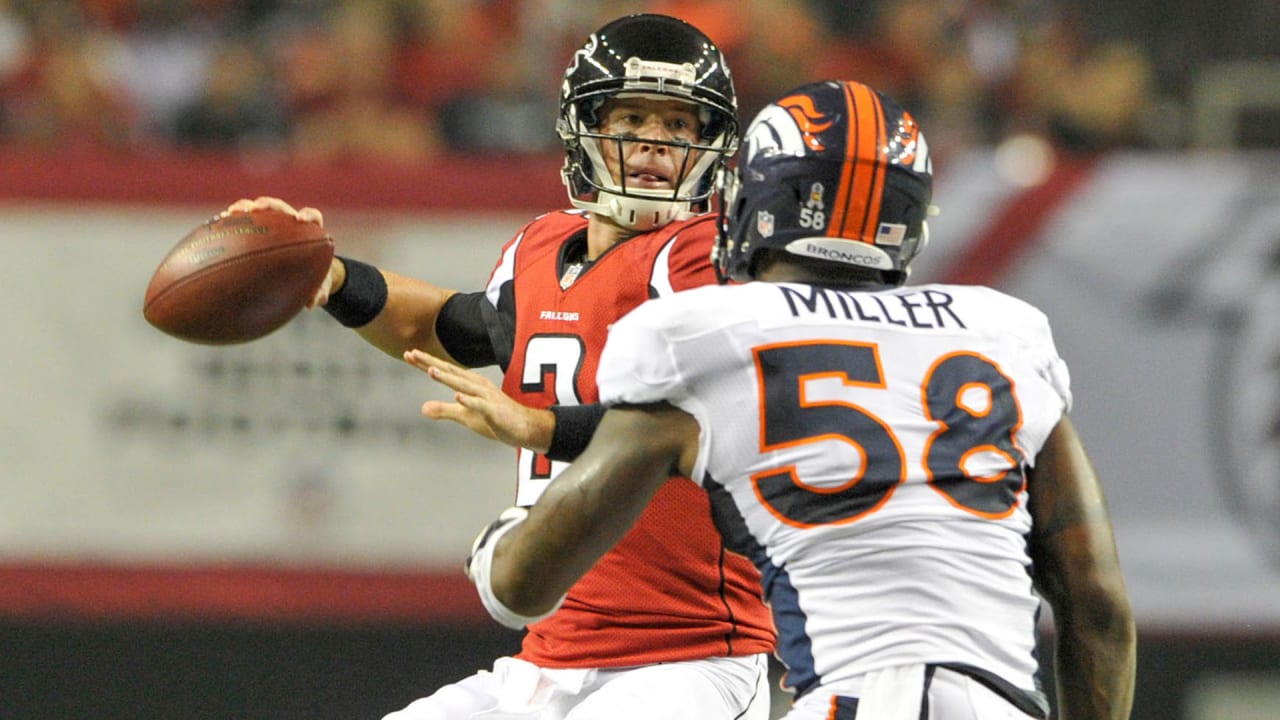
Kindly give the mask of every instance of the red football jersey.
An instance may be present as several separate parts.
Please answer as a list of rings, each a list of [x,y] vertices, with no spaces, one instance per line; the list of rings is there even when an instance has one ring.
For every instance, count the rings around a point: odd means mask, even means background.
[[[546,667],[615,667],[773,651],[776,632],[762,599],[759,574],[747,559],[726,550],[712,521],[707,494],[688,478],[676,478],[664,485],[631,532],[573,587],[559,612],[529,628],[519,658]],[[610,325],[646,299],[716,282],[709,258],[715,235],[714,216],[702,216],[623,240],[576,274],[565,247],[583,241],[588,218],[579,211],[563,211],[543,215],[526,226],[505,248],[488,286],[487,298],[513,326],[511,353],[505,369],[504,390],[524,404],[539,407],[597,402],[596,369]],[[525,450],[518,451],[517,505],[531,505],[563,464]]]

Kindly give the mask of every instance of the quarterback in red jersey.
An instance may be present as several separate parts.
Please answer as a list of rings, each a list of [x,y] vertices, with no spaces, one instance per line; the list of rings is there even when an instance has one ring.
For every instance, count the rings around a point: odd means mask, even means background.
[[[503,393],[491,392],[488,413],[462,407],[442,408],[433,417],[456,420],[517,447],[517,505],[531,505],[557,472],[584,448],[604,411],[597,403],[596,370],[609,325],[646,300],[716,282],[710,256],[716,234],[714,215],[706,214],[716,175],[737,146],[736,97],[721,51],[701,32],[677,18],[651,14],[622,17],[599,29],[575,55],[564,77],[557,129],[566,151],[563,175],[573,208],[540,216],[521,229],[505,247],[484,291],[461,293],[338,257],[315,303],[386,353],[423,365],[424,354],[469,367],[497,365],[504,371]],[[766,655],[774,649],[775,629],[761,598],[759,574],[747,559],[727,551],[712,521],[709,501],[693,481],[670,482],[630,534],[572,589],[559,611],[530,623],[519,656],[498,659],[492,672],[480,672],[388,716],[397,720],[476,717],[551,720],[699,718],[765,720],[770,710]],[[290,206],[276,198],[233,203],[228,212]],[[294,211],[304,220],[323,222],[318,210]]]

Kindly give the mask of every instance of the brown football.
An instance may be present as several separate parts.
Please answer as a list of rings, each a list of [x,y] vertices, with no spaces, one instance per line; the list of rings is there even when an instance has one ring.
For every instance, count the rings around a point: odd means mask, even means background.
[[[318,223],[300,221],[289,214],[271,209],[216,217],[190,232],[165,257],[153,275],[146,290],[142,314],[151,325],[176,338],[195,343],[217,345],[243,343],[263,337],[284,325],[302,310],[326,277],[333,254],[333,241]]]

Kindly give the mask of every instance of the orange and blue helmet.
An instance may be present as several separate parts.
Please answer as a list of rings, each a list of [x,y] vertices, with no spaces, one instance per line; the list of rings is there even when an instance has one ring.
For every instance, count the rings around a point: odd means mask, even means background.
[[[714,258],[721,277],[742,281],[754,278],[756,253],[765,248],[847,265],[878,270],[891,285],[905,282],[911,261],[927,244],[927,223],[932,191],[932,166],[927,143],[914,118],[894,100],[865,85],[849,81],[825,81],[800,86],[760,111],[745,133],[738,168],[722,182],[720,235]]]

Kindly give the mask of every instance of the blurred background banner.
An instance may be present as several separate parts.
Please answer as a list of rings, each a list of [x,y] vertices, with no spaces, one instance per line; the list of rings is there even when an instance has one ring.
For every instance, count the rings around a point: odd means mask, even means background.
[[[0,314],[12,346],[3,358],[3,455],[0,559],[11,562],[276,565],[336,569],[455,572],[479,526],[512,499],[512,454],[451,424],[429,423],[418,415],[420,403],[442,391],[412,368],[373,351],[322,313],[305,312],[280,332],[252,344],[213,348],[176,341],[148,326],[140,315],[142,288],[174,240],[235,197],[184,206],[13,202],[0,205],[0,263],[11,269]],[[1115,151],[1100,159],[1059,163],[1042,185],[1026,190],[1004,180],[996,154],[976,151],[955,160],[939,178],[932,245],[916,269],[915,281],[987,282],[1029,300],[1049,314],[1074,378],[1077,418],[1107,486],[1139,617],[1150,624],[1215,629],[1280,628],[1280,474],[1275,435],[1280,418],[1280,374],[1276,366],[1280,305],[1280,187],[1276,154],[1157,155]],[[531,215],[495,204],[484,213],[381,211],[338,205],[326,220],[340,251],[457,288],[481,288],[504,241]],[[418,180],[446,195],[445,172],[424,172]],[[48,170],[74,184],[74,163]],[[507,180],[500,170],[489,179],[495,187]]]
[[[1270,2],[1170,3],[1150,8],[1095,2],[693,2],[199,0],[0,1],[0,362],[0,718],[122,718],[213,717],[378,717],[513,650],[519,637],[489,622],[459,568],[476,531],[513,499],[513,453],[454,426],[422,420],[418,407],[441,390],[399,360],[382,356],[320,312],[306,312],[266,340],[222,349],[185,344],[150,328],[141,317],[142,291],[161,257],[188,231],[236,199],[266,194],[322,209],[340,252],[461,290],[482,288],[504,242],[533,215],[566,205],[553,126],[560,70],[590,29],[631,9],[673,12],[703,27],[729,54],[746,117],[776,93],[816,77],[858,78],[900,99],[918,116],[936,156],[938,218],[911,280],[991,284],[1047,312],[1073,376],[1076,420],[1107,490],[1141,635],[1137,720],[1280,718],[1280,41],[1280,6]]]

